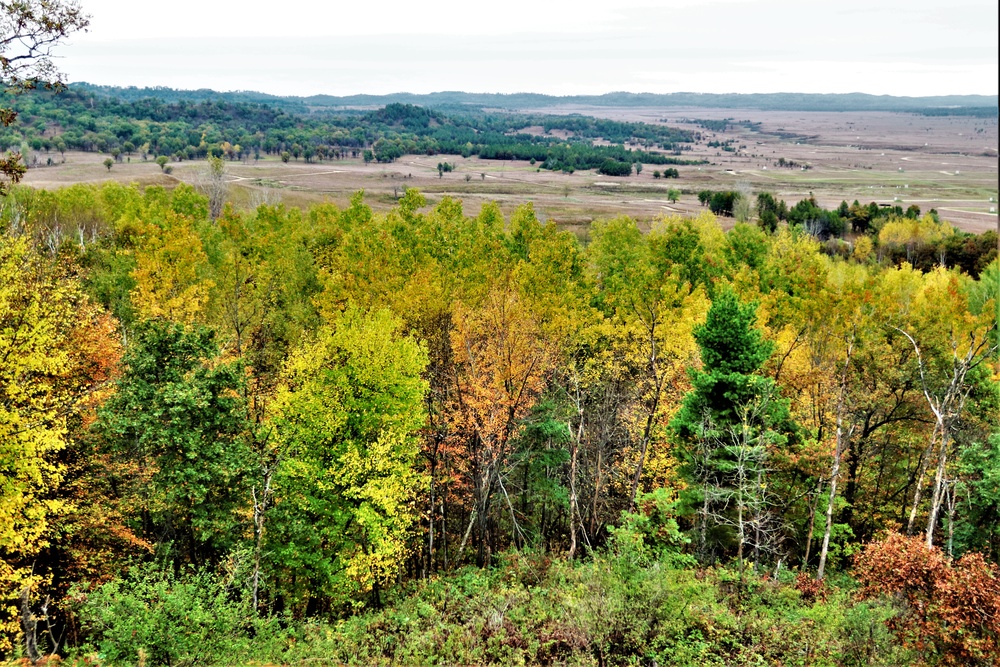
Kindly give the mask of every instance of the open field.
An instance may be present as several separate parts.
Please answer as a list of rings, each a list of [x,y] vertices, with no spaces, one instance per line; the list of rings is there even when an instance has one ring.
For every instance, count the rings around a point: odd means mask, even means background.
[[[998,170],[997,157],[998,131],[996,118],[936,117],[880,112],[797,112],[748,110],[569,107],[537,109],[543,113],[577,113],[614,119],[668,124],[701,132],[704,140],[681,157],[708,159],[708,165],[678,167],[680,179],[653,179],[654,165],[646,165],[641,174],[619,179],[585,171],[568,174],[539,170],[526,162],[485,160],[455,156],[406,156],[391,164],[365,164],[359,159],[306,164],[300,160],[284,164],[275,157],[226,165],[233,201],[240,207],[268,201],[300,206],[328,200],[344,206],[353,192],[364,188],[369,204],[376,208],[389,208],[405,187],[418,187],[432,203],[445,196],[459,197],[471,213],[487,201],[496,200],[506,212],[530,199],[543,219],[551,219],[582,234],[594,218],[626,214],[644,221],[669,212],[687,214],[699,211],[697,191],[730,189],[744,181],[756,191],[768,191],[792,204],[812,193],[822,206],[835,207],[841,200],[918,205],[923,211],[935,207],[944,218],[966,231],[981,232],[997,227]],[[111,180],[170,186],[180,182],[196,183],[205,167],[202,161],[174,163],[172,175],[163,174],[158,166],[135,157],[108,170],[103,166],[104,154],[66,152],[64,164],[59,154],[38,156],[43,164],[50,156],[56,164],[29,170],[25,182],[36,187],[58,187],[72,183]],[[692,120],[726,118],[756,122],[754,129],[732,123],[725,132],[710,132]],[[706,142],[731,140],[736,152],[707,147]],[[454,163],[455,171],[439,176],[435,165],[443,161]],[[667,201],[668,188],[678,188],[684,194],[675,205]],[[791,168],[776,166],[780,157],[797,165]]]

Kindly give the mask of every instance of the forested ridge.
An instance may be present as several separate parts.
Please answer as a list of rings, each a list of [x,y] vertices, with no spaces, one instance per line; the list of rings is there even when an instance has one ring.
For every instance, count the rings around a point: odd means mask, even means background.
[[[533,109],[550,106],[580,104],[595,106],[627,107],[644,106],[787,110],[792,111],[887,111],[938,114],[971,114],[997,115],[997,97],[988,95],[956,95],[909,97],[857,93],[839,94],[773,93],[748,94],[676,93],[659,94],[651,93],[612,92],[601,95],[581,95],[559,96],[531,93],[494,94],[447,91],[425,94],[400,93],[385,95],[350,95],[276,96],[250,91],[176,90],[164,87],[146,88],[109,86],[75,83],[72,88],[131,101],[152,97],[169,101],[194,101],[215,100],[264,102],[299,109],[323,109],[327,107],[382,106],[397,103],[437,107],[498,108],[512,110]]]
[[[595,169],[610,159],[631,168],[632,163],[661,164],[695,164],[703,160],[678,158],[700,136],[690,131],[658,125],[612,121],[582,116],[524,114],[444,112],[398,103],[365,113],[303,114],[266,103],[237,100],[166,101],[152,96],[129,101],[72,90],[58,92],[34,90],[0,98],[0,103],[17,113],[20,122],[0,129],[0,150],[20,151],[31,167],[58,162],[67,149],[110,154],[115,160],[148,159],[188,160],[213,156],[246,161],[268,155],[309,162],[362,157],[367,161],[389,163],[406,154],[451,154],[501,160],[532,160],[541,168],[558,170]],[[524,131],[540,125],[545,133],[560,129],[570,134],[566,138]]]
[[[958,233],[931,215],[890,211],[844,252],[820,242],[808,216],[723,231],[712,213],[654,220],[648,230],[627,217],[596,221],[586,241],[539,220],[528,202],[506,217],[494,203],[470,213],[449,197],[432,206],[411,188],[390,212],[375,213],[359,191],[348,206],[219,208],[191,186],[137,188],[110,183],[43,191],[13,187],[0,209],[0,456],[6,477],[0,494],[4,649],[8,656],[54,652],[107,664],[353,663],[704,664],[996,664],[1000,638],[1000,452],[997,323],[1000,264],[984,250],[975,254],[975,278],[958,264],[908,263]]]

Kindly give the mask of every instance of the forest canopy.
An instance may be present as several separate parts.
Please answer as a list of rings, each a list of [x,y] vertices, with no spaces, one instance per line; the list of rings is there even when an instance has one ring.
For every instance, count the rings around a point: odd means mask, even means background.
[[[402,659],[420,637],[426,651],[468,661],[543,660],[546,651],[618,664],[651,649],[661,664],[731,659],[741,650],[783,661],[801,648],[793,641],[735,647],[689,639],[705,612],[683,612],[674,631],[657,618],[670,595],[699,599],[728,619],[730,637],[752,631],[740,609],[766,580],[795,596],[794,614],[847,614],[822,632],[837,656],[858,655],[851,622],[878,633],[882,659],[988,664],[998,636],[994,620],[966,619],[962,638],[947,634],[940,616],[914,616],[917,597],[945,594],[881,577],[884,567],[856,571],[872,601],[851,598],[842,588],[858,552],[876,564],[885,534],[912,534],[905,556],[933,568],[941,583],[968,576],[993,591],[1000,552],[998,473],[997,299],[1000,269],[995,259],[972,277],[957,266],[916,268],[897,255],[831,253],[801,225],[781,223],[773,232],[742,223],[725,233],[713,214],[659,217],[648,232],[627,216],[596,221],[586,241],[539,219],[529,202],[507,216],[493,203],[471,213],[447,196],[432,206],[411,188],[388,213],[374,212],[359,191],[346,208],[268,206],[211,217],[208,199],[189,186],[140,188],[109,183],[42,191],[16,187],[0,209],[0,315],[3,319],[3,463],[10,476],[0,496],[8,652],[23,641],[22,606],[36,617],[36,641],[47,650],[100,652],[113,664],[131,661],[140,647],[155,664],[226,661],[207,639],[188,644],[168,631],[171,605],[206,610],[241,658],[292,662],[294,650],[334,651],[316,635],[291,640],[313,624],[355,619],[335,632],[346,662],[373,655],[361,646],[391,611],[435,599],[440,581],[468,587],[456,610],[527,576],[563,601],[558,612],[510,592],[512,609],[550,619],[532,630],[516,615],[503,632],[514,644],[490,644],[486,628],[447,650],[418,626],[387,655]],[[646,600],[621,608],[623,629],[640,620],[660,645],[592,624],[567,580],[592,587],[606,566],[610,599]],[[579,639],[533,645],[531,636],[560,628]],[[436,622],[463,627],[472,617],[445,615]],[[652,565],[673,573],[654,584]],[[149,609],[136,620],[126,605]]]
[[[597,168],[605,159],[652,164],[687,164],[701,161],[677,157],[696,139],[690,131],[659,125],[613,121],[581,116],[524,115],[461,112],[450,114],[408,104],[393,103],[375,111],[311,114],[262,102],[181,99],[171,102],[154,96],[128,101],[88,92],[77,92],[75,88],[58,94],[36,91],[0,100],[20,115],[20,122],[0,131],[0,150],[13,149],[22,153],[76,150],[107,153],[117,159],[121,156],[166,157],[177,160],[200,159],[210,155],[235,160],[285,153],[308,162],[358,157],[367,149],[378,162],[391,162],[405,154],[451,154],[501,160],[535,160],[543,168],[561,170]],[[565,140],[548,133],[559,129],[569,134]],[[536,125],[544,128],[541,134],[523,131]]]

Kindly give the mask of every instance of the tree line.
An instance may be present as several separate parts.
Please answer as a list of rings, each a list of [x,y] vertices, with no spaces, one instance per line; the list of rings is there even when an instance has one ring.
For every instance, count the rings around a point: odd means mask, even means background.
[[[818,240],[825,241],[824,251],[833,254],[866,256],[874,254],[897,265],[906,262],[927,272],[937,266],[958,267],[974,278],[997,257],[996,232],[990,231],[980,234],[963,232],[941,220],[936,209],[931,209],[923,216],[919,207],[912,203],[905,209],[899,204],[886,205],[873,202],[864,205],[855,200],[852,205],[844,201],[835,209],[824,209],[810,196],[791,207],[768,192],[760,192],[754,198],[749,189],[720,191],[703,190],[698,193],[698,201],[716,215],[734,217],[743,222],[755,221],[761,229],[773,233],[781,222],[797,227]],[[854,236],[850,242],[844,240],[849,227]]]
[[[533,93],[493,94],[488,93],[444,92],[425,94],[398,93],[383,95],[362,94],[341,96],[324,95],[300,96],[276,96],[255,92],[222,92],[210,90],[176,90],[160,87],[150,88],[103,86],[77,82],[71,87],[127,100],[160,97],[169,101],[188,100],[264,101],[296,108],[339,108],[353,106],[381,106],[398,103],[440,108],[446,107],[471,109],[498,108],[516,111],[558,105],[580,105],[614,107],[676,107],[745,109],[749,108],[798,111],[881,111],[935,115],[958,115],[997,116],[997,95],[958,95],[911,97],[898,97],[858,93],[844,94],[808,94],[794,93],[738,94],[674,93],[666,94],[617,92],[595,95],[557,96]]]
[[[535,160],[541,168],[557,170],[595,169],[606,159],[657,164],[681,164],[693,162],[676,157],[696,139],[691,133],[674,128],[637,123],[626,123],[574,116],[569,117],[465,113],[450,115],[410,105],[394,104],[369,113],[299,114],[262,102],[206,100],[195,102],[182,99],[170,103],[154,97],[128,101],[72,90],[55,93],[37,90],[3,98],[3,103],[20,116],[20,123],[0,129],[0,149],[22,152],[29,167],[57,163],[66,149],[105,153],[118,161],[164,157],[174,160],[200,159],[209,156],[246,161],[268,155],[309,162],[367,156],[378,162],[392,162],[404,154],[456,154],[502,160]],[[527,127],[538,125],[572,132],[568,139],[522,132]],[[597,144],[599,138],[612,145]]]

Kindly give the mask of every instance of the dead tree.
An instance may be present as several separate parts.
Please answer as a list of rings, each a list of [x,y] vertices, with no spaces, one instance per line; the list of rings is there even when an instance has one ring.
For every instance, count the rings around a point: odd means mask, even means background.
[[[226,169],[224,159],[217,157],[209,156],[207,168],[199,175],[198,188],[208,197],[210,218],[214,221],[221,215],[229,194],[229,183],[226,179]]]
[[[763,557],[774,552],[779,541],[781,529],[771,510],[773,498],[768,489],[768,449],[773,433],[767,426],[766,417],[771,399],[770,394],[759,397],[747,405],[737,407],[737,421],[717,429],[707,419],[704,431],[702,456],[703,498],[700,546],[704,551],[708,527],[712,525],[728,526],[735,531],[738,543],[736,556],[742,573],[748,550],[752,555],[754,569],[758,568]]]
[[[970,331],[968,351],[961,355],[958,350],[958,343],[953,334],[951,342],[951,367],[940,385],[934,388],[928,376],[927,361],[914,337],[903,329],[895,328],[910,341],[914,348],[924,397],[935,419],[935,424],[929,444],[925,452],[911,510],[907,532],[911,532],[921,496],[921,489],[929,462],[936,455],[936,467],[925,537],[928,548],[933,545],[933,538],[941,507],[945,500],[946,468],[955,430],[972,386],[965,381],[969,373],[992,355],[998,346],[990,344],[990,334],[997,327],[994,323],[980,335]]]

